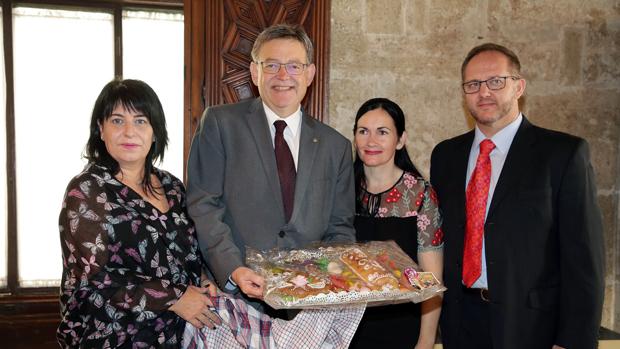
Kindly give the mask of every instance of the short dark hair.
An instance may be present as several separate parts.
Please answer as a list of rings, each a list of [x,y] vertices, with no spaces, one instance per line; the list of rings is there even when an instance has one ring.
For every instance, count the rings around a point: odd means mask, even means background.
[[[398,137],[402,136],[405,130],[405,117],[404,113],[398,104],[386,98],[373,98],[363,103],[358,110],[356,115],[353,130],[355,135],[359,119],[368,112],[377,109],[381,109],[387,112],[393,120],[395,125]],[[395,151],[394,162],[397,167],[412,174],[417,177],[421,177],[420,173],[412,162],[405,146]],[[362,187],[362,182],[365,181],[365,176],[362,161],[356,152],[354,163],[354,171],[356,198],[360,197],[360,190]]]
[[[127,79],[114,79],[105,85],[101,91],[93,107],[90,125],[90,135],[85,150],[84,157],[90,162],[108,168],[112,174],[117,174],[120,170],[119,164],[108,152],[105,144],[101,138],[100,127],[104,121],[110,118],[115,107],[121,105],[128,110],[140,112],[145,115],[153,129],[154,141],[146,157],[144,173],[144,177],[142,181],[144,190],[153,193],[153,187],[150,179],[155,160],[163,160],[165,150],[168,143],[168,137],[164,112],[160,101],[153,89],[143,81]]]
[[[511,50],[504,46],[498,44],[492,43],[485,43],[471,49],[464,60],[462,64],[461,69],[462,78],[464,81],[464,74],[466,67],[471,60],[477,55],[483,52],[491,51],[495,51],[500,53],[507,57],[511,66],[513,70],[513,74],[520,76],[521,66],[518,56]]]
[[[259,52],[265,42],[277,39],[290,39],[298,41],[304,46],[308,60],[306,63],[311,64],[313,61],[313,46],[312,42],[302,27],[298,25],[280,24],[276,24],[265,29],[259,34],[254,43],[251,53],[253,61],[257,62]]]

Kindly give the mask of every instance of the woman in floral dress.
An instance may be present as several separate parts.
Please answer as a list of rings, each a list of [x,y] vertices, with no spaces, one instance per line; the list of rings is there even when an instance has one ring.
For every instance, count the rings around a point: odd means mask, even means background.
[[[91,118],[90,135],[85,152],[88,163],[82,172],[72,179],[68,185],[59,219],[61,244],[63,255],[63,271],[60,300],[62,318],[56,337],[63,348],[180,348],[186,321],[199,328],[219,324],[219,320],[209,309],[211,303],[208,296],[215,295],[215,288],[204,276],[194,228],[186,213],[185,190],[181,181],[169,173],[154,167],[154,162],[163,158],[168,139],[162,106],[154,91],[146,83],[136,80],[114,80],[104,87],[95,104]]]
[[[409,158],[405,145],[407,139],[404,114],[397,104],[385,98],[375,98],[364,103],[357,112],[354,128],[354,144],[357,152],[354,167],[356,190],[356,209],[355,226],[358,241],[379,240],[394,240],[423,270],[433,272],[440,280],[443,264],[443,236],[436,196],[428,181],[423,179]],[[410,303],[367,308],[350,348],[413,348],[433,348],[441,304],[441,297],[436,297],[419,304]]]

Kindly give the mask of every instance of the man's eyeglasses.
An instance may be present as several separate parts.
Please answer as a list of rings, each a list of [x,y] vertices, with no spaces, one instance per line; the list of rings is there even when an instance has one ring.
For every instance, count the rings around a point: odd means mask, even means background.
[[[515,76],[499,76],[497,77],[493,77],[486,80],[481,81],[475,80],[466,82],[462,84],[463,90],[466,94],[471,94],[479,92],[480,88],[483,83],[486,83],[488,89],[493,90],[500,90],[504,88],[506,84],[506,79],[509,78],[513,80],[518,80],[522,78]]]
[[[277,74],[280,70],[283,65],[286,71],[290,75],[298,75],[302,74],[308,64],[298,63],[293,62],[291,63],[263,62],[255,62],[262,66],[263,72],[271,74]]]

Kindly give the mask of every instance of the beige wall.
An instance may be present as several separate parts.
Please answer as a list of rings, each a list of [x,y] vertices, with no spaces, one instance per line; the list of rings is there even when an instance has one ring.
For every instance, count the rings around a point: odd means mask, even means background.
[[[472,124],[463,107],[460,85],[460,65],[468,50],[478,44],[490,41],[506,45],[519,55],[528,84],[523,102],[523,111],[531,121],[541,126],[571,133],[586,138],[590,143],[597,179],[599,200],[604,216],[607,257],[605,307],[603,317],[603,326],[620,330],[620,280],[619,235],[620,211],[618,203],[619,190],[620,66],[620,7],[619,1],[545,0],[535,1],[501,0],[332,0],[329,123],[351,139],[355,112],[361,103],[372,97],[387,97],[399,103],[407,115],[408,149],[424,175],[428,175],[430,152],[439,141],[462,133],[470,129]]]

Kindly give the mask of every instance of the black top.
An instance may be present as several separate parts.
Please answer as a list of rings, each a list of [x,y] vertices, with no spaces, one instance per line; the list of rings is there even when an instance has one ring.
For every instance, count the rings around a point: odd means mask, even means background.
[[[356,202],[356,215],[354,224],[358,241],[385,240],[393,240],[417,263],[419,253],[443,248],[443,234],[441,230],[441,222],[435,194],[428,182],[409,173],[405,172],[393,187],[381,193],[373,194],[361,187]],[[417,343],[420,326],[420,305],[412,303],[370,307],[366,311],[349,348],[412,348]]]

